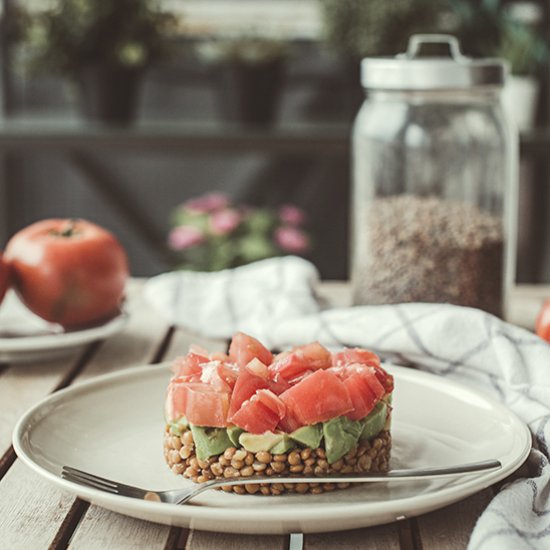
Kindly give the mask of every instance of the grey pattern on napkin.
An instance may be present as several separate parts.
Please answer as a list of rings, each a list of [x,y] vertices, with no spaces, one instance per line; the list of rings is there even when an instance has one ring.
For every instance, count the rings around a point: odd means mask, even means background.
[[[550,345],[529,332],[476,309],[436,304],[408,304],[354,307],[323,310],[316,299],[313,289],[318,278],[315,268],[304,260],[292,257],[268,260],[233,270],[211,273],[176,272],[159,276],[148,282],[146,292],[148,299],[173,323],[211,337],[228,337],[240,330],[255,336],[277,350],[316,339],[328,346],[363,346],[397,358],[400,363],[411,363],[421,369],[450,378],[481,391],[499,400],[518,415],[530,428],[533,438],[533,447],[529,460],[531,477],[515,481],[503,488],[493,499],[478,521],[471,538],[469,549],[487,549],[550,548]]]

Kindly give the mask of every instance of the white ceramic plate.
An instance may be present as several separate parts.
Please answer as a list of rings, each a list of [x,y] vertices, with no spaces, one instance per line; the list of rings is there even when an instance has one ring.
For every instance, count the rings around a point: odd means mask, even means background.
[[[125,326],[128,316],[125,312],[104,324],[85,329],[65,332],[61,326],[47,322],[32,313],[21,304],[13,291],[8,291],[0,309],[0,362],[19,363],[50,359],[70,353],[75,347],[79,347],[99,339],[107,338],[117,333]]]
[[[397,367],[388,367],[395,376],[396,389],[394,399],[392,467],[418,467],[451,465],[492,458],[500,460],[504,466],[501,470],[453,480],[369,484],[322,495],[291,495],[278,497],[246,496],[210,491],[196,498],[191,505],[181,506],[145,501],[109,494],[63,480],[60,476],[61,465],[68,465],[122,482],[156,490],[181,487],[192,483],[173,474],[164,463],[162,445],[164,427],[163,412],[163,396],[170,374],[166,364],[155,367],[140,367],[101,377],[54,394],[27,412],[16,427],[13,441],[16,452],[27,465],[58,486],[96,504],[123,514],[156,522],[206,530],[245,533],[278,533],[335,531],[374,525],[424,513],[457,501],[486,487],[507,476],[522,464],[529,452],[531,440],[527,427],[502,405],[459,385],[425,373]]]

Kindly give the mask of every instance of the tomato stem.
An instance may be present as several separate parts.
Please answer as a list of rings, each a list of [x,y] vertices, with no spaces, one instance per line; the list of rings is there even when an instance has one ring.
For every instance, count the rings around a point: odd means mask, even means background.
[[[77,219],[71,219],[67,221],[67,224],[64,229],[60,230],[53,230],[49,233],[55,236],[63,237],[67,238],[71,237],[77,233],[79,233],[75,226]]]

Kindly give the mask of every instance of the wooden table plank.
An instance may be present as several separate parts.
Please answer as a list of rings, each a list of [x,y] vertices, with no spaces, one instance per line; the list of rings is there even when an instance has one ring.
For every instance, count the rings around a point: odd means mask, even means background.
[[[489,488],[464,500],[417,518],[417,523],[423,550],[462,550],[467,547],[471,533],[479,516],[487,506],[493,497],[493,491]]]
[[[142,548],[149,550],[161,550],[165,548],[170,528],[166,526],[132,518],[115,513],[96,506],[91,506],[79,525],[74,537],[71,541],[70,548],[76,550],[103,550],[111,548],[117,550]]]
[[[74,500],[73,496],[55,488],[43,478],[34,472],[17,459],[0,482],[0,547],[12,550],[22,550],[47,548],[59,529]]]
[[[377,550],[400,550],[399,535],[399,526],[395,523],[368,528],[351,530],[344,532],[335,532],[305,535],[304,550],[324,550],[329,549],[344,548],[348,550],[370,549]]]
[[[288,537],[281,535],[246,535],[208,532],[195,530],[190,533],[186,550],[243,550],[286,550]],[[331,547],[326,547],[326,550]]]

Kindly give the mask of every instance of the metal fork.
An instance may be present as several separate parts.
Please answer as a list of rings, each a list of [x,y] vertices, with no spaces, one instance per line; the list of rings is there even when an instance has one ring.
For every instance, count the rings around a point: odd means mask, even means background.
[[[414,481],[446,477],[469,475],[485,471],[500,469],[503,465],[497,460],[492,459],[483,461],[447,467],[393,470],[385,473],[339,474],[329,474],[312,476],[292,475],[253,476],[222,479],[217,479],[194,485],[190,488],[162,491],[153,491],[127,485],[88,473],[69,466],[63,466],[61,476],[66,480],[113,494],[145,500],[163,502],[174,504],[185,504],[198,495],[207,490],[225,486],[268,483],[338,483],[347,482],[354,483],[400,481]]]

